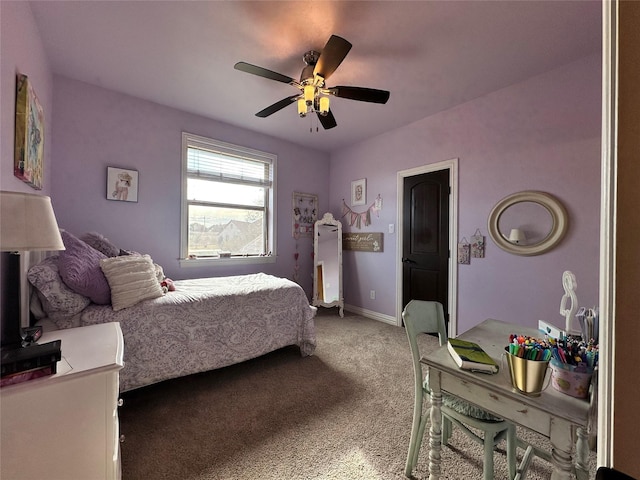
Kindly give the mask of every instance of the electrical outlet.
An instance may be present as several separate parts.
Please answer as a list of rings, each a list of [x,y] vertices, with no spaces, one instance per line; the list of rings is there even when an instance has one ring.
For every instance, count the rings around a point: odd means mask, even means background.
[[[371,290],[370,293],[370,299],[371,299],[375,300],[376,296],[375,290]]]

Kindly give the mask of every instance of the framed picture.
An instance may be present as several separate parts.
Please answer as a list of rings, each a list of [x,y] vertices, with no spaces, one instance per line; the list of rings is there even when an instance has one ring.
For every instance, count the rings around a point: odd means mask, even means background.
[[[359,179],[361,180],[351,181],[351,206],[366,205],[366,179]]]
[[[318,195],[293,192],[292,219],[292,233],[295,238],[304,237],[313,237],[314,225],[317,219]]]
[[[16,105],[14,175],[34,188],[39,190],[43,188],[44,126],[44,112],[27,77],[19,74],[16,79]]]
[[[115,167],[107,167],[107,175],[106,196],[108,200],[131,202],[138,202],[138,171]]]

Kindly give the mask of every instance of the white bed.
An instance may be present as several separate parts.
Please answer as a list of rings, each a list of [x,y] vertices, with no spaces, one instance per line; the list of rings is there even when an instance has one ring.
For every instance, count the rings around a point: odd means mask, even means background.
[[[172,378],[223,367],[256,357],[289,345],[298,345],[303,356],[311,355],[315,350],[314,312],[300,286],[289,280],[260,273],[250,275],[175,281],[176,290],[158,298],[144,301],[132,307],[117,311],[106,305],[89,305],[81,314],[82,326],[113,321],[120,322],[125,342],[125,367],[121,373],[121,392]]]
[[[311,306],[303,289],[293,281],[262,273],[236,276],[173,281],[175,290],[153,298],[145,299],[125,308],[115,308],[116,303],[100,305],[73,290],[62,280],[57,255],[43,260],[29,270],[28,277],[33,287],[31,310],[35,317],[48,328],[71,328],[109,322],[120,322],[125,344],[124,358],[125,366],[120,375],[120,390],[126,391],[174,378],[223,367],[251,359],[290,345],[298,346],[303,357],[313,354],[316,344],[314,320],[316,308]]]

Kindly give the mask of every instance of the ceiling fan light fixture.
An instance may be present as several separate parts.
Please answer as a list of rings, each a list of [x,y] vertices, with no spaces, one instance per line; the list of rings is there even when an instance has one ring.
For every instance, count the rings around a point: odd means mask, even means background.
[[[330,110],[330,96],[364,102],[383,104],[389,99],[389,91],[353,86],[338,86],[329,88],[325,83],[346,57],[352,46],[350,42],[336,35],[331,35],[321,53],[313,50],[305,52],[303,59],[305,66],[302,70],[299,82],[290,77],[265,68],[243,62],[238,62],[234,65],[234,69],[271,80],[287,84],[298,89],[298,93],[285,98],[256,113],[258,117],[265,118],[294,103],[296,104],[299,117],[305,117],[310,114],[316,113],[320,123],[326,131],[337,126],[333,111]]]
[[[315,93],[316,89],[313,85],[309,84],[304,86],[304,99],[307,105],[312,105],[315,97]]]
[[[298,113],[300,117],[305,117],[307,113],[307,105],[304,99],[305,98],[299,98],[297,102]]]
[[[319,100],[319,110],[321,115],[327,115],[329,111],[330,104],[330,100],[328,96],[321,96]]]

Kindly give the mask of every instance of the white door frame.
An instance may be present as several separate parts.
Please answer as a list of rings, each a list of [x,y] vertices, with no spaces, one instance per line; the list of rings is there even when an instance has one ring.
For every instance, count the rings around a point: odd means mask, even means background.
[[[404,178],[441,170],[449,170],[449,183],[451,190],[449,212],[449,243],[448,294],[448,307],[449,315],[448,336],[453,337],[457,336],[457,273],[456,252],[458,221],[458,158],[448,160],[397,172],[397,212],[396,277],[396,317],[398,326],[402,326],[402,266],[403,229],[404,225],[403,212]]]
[[[617,49],[618,33],[618,1],[603,2],[602,98],[601,194],[599,299],[601,323],[599,328],[598,407],[597,466],[613,466],[614,458],[614,404],[615,392],[614,388],[615,366],[615,296],[616,226],[617,128],[617,117],[618,53]]]

